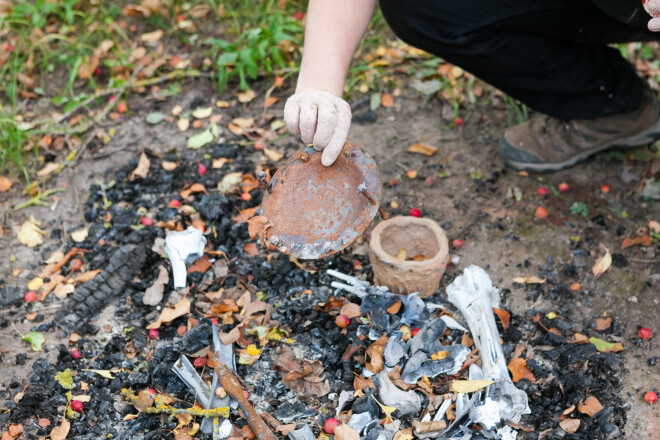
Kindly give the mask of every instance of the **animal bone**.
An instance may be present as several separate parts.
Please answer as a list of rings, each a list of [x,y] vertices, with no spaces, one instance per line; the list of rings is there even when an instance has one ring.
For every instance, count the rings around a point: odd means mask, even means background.
[[[480,354],[484,378],[496,382],[488,387],[485,393],[485,400],[476,402],[470,410],[470,419],[488,429],[494,428],[501,420],[519,422],[521,414],[530,414],[527,396],[525,392],[515,387],[509,376],[492,308],[492,296],[495,292],[488,274],[482,269],[473,265],[465,269],[463,274],[455,279],[446,289],[449,301],[461,312],[467,322],[476,347]]]

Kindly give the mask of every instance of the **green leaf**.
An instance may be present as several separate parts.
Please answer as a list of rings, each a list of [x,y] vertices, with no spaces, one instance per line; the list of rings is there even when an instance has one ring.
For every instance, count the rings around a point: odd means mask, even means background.
[[[187,143],[187,147],[191,149],[198,149],[214,141],[219,134],[219,130],[216,124],[212,123],[206,130],[202,132],[192,136],[188,138]]]
[[[71,370],[68,368],[65,370],[57,373],[54,378],[62,387],[69,390],[72,388],[73,384],[73,378]]]
[[[377,110],[380,106],[381,102],[381,94],[379,93],[375,93],[371,95],[370,104],[370,109],[373,111]]]
[[[616,352],[623,351],[623,347],[621,343],[610,343],[598,338],[593,337],[588,340],[593,344],[599,352],[607,353],[612,352]]]
[[[45,338],[43,334],[39,332],[31,331],[26,334],[23,338],[23,340],[27,341],[31,344],[33,351],[41,351],[42,347],[45,342]]]
[[[157,124],[163,121],[166,117],[165,113],[159,112],[152,112],[148,114],[146,118],[146,122],[153,125]]]

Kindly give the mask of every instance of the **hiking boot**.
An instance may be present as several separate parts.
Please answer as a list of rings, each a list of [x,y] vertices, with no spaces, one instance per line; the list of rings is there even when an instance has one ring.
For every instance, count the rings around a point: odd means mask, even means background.
[[[499,151],[504,162],[515,169],[544,172],[555,171],[570,167],[594,154],[611,148],[624,149],[647,145],[660,138],[660,105],[656,97],[650,90],[646,90],[639,109],[629,112],[593,119],[560,120],[544,115],[536,115],[526,122],[505,130],[499,142]]]

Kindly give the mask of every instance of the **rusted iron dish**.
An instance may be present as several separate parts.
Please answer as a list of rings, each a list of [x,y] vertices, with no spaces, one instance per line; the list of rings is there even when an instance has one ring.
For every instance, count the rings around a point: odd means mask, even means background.
[[[321,153],[310,147],[292,156],[273,176],[264,195],[262,205],[263,214],[273,225],[266,230],[266,239],[281,252],[300,259],[320,259],[341,251],[357,239],[369,226],[378,212],[382,194],[382,186],[380,172],[373,158],[360,147],[346,143],[336,162],[328,168],[321,163]]]

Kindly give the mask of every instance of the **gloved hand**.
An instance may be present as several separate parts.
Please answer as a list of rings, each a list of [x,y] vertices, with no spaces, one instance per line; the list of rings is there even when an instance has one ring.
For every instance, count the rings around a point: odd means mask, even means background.
[[[650,31],[656,32],[660,32],[660,0],[642,0],[643,8],[653,17],[648,23],[648,27]]]
[[[323,165],[328,166],[334,162],[342,150],[348,134],[351,122],[351,109],[347,102],[329,92],[319,90],[296,93],[287,100],[284,110],[284,120],[289,131],[293,134],[300,134],[303,142],[308,144],[312,143],[316,151],[323,151],[322,160]]]

